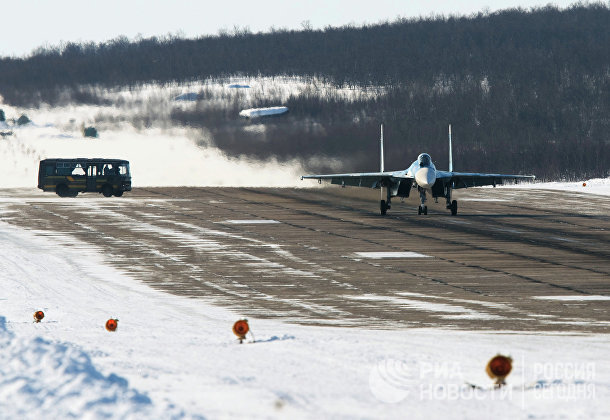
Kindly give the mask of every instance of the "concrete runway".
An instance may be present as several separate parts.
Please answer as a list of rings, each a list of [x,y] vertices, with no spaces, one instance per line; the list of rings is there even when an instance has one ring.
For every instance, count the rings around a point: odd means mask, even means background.
[[[378,214],[379,190],[332,187],[304,189],[218,188],[138,188],[120,198],[106,198],[96,194],[82,194],[75,198],[62,198],[35,190],[0,190],[0,220],[30,229],[56,240],[68,253],[75,248],[93,246],[105,256],[107,262],[151,286],[170,293],[189,296],[229,307],[246,317],[270,317],[303,324],[354,326],[372,328],[437,327],[478,330],[552,331],[571,332],[610,332],[610,197],[531,189],[483,188],[456,191],[454,198],[459,201],[459,215],[453,218],[441,203],[428,202],[428,216],[417,216],[417,197],[395,202],[384,218]]]

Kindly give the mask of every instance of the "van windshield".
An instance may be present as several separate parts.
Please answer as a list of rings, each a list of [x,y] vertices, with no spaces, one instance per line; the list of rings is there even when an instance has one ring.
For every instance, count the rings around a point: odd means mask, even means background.
[[[128,176],[129,174],[129,165],[127,164],[115,164],[107,163],[103,165],[101,172],[104,175],[121,175]]]
[[[129,165],[125,164],[122,164],[118,166],[119,174],[122,175],[129,175]]]

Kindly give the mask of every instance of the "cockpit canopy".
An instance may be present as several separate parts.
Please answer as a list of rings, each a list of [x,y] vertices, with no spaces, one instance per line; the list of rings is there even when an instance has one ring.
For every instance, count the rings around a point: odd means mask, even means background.
[[[418,156],[418,163],[420,167],[426,167],[430,166],[431,162],[431,158],[427,153],[423,153]]]

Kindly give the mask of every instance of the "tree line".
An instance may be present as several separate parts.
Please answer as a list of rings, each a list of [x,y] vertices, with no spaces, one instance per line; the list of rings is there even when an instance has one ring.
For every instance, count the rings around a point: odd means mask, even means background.
[[[177,123],[205,126],[214,133],[214,143],[232,155],[248,154],[262,158],[272,153],[280,158],[306,158],[313,170],[317,167],[310,158],[317,155],[344,157],[346,169],[362,170],[362,165],[370,165],[379,123],[385,122],[393,149],[386,166],[400,168],[424,149],[443,164],[446,160],[446,126],[451,122],[456,130],[456,169],[489,170],[530,173],[549,179],[607,176],[610,166],[610,8],[602,3],[578,4],[562,11],[550,6],[528,10],[513,9],[464,17],[453,16],[406,19],[359,27],[348,26],[318,30],[280,30],[255,34],[244,31],[194,39],[154,38],[131,41],[123,37],[104,43],[73,44],[39,49],[27,58],[0,58],[0,95],[14,105],[35,106],[42,102],[55,104],[72,91],[72,100],[83,102],[96,101],[77,88],[83,85],[110,87],[156,82],[162,84],[232,76],[270,76],[283,75],[309,77],[343,87],[382,87],[384,93],[374,97],[366,96],[349,101],[307,93],[296,94],[285,103],[292,110],[287,118],[265,121],[265,131],[248,130],[227,110],[199,112],[176,109],[172,116]],[[265,106],[265,99],[254,105]]]

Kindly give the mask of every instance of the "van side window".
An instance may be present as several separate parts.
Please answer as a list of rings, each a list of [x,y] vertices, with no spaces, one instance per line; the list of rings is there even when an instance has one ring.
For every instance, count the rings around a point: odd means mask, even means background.
[[[69,163],[65,162],[58,162],[57,165],[57,174],[65,176],[66,175],[70,175],[72,171]]]

